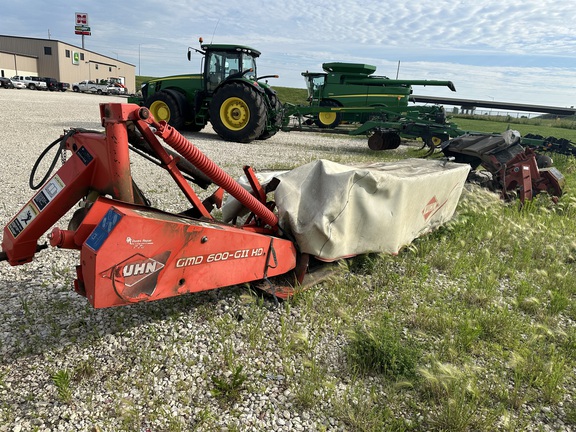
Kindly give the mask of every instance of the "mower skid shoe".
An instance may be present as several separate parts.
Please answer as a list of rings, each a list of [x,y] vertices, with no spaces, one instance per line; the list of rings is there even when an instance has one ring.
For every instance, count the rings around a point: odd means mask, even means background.
[[[288,273],[258,281],[253,284],[253,287],[270,295],[279,299],[285,300],[301,292],[311,288],[329,279],[337,273],[338,269],[338,264],[333,262],[325,262],[317,260],[307,254],[299,255],[298,262],[296,268]]]
[[[76,234],[88,233],[81,249],[81,273],[77,280],[94,308],[102,308],[158,299],[245,283],[286,273],[296,267],[296,251],[292,242],[274,237],[215,222],[208,222],[162,212],[157,210],[99,198],[91,209]]]

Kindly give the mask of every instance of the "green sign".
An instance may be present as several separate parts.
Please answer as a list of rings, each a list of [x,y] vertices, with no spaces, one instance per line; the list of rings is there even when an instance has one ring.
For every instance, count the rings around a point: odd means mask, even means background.
[[[73,52],[72,59],[72,63],[76,65],[78,65],[80,61],[80,53],[78,52]]]

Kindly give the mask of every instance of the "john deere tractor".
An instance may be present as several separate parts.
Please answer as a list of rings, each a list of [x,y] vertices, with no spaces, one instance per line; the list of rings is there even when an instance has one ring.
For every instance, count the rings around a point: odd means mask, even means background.
[[[156,120],[163,120],[178,130],[201,131],[209,120],[215,132],[224,140],[245,143],[258,139],[268,139],[280,129],[282,122],[282,106],[275,91],[263,80],[277,75],[258,77],[256,71],[256,59],[261,53],[254,49],[246,46],[230,44],[206,44],[200,39],[201,49],[188,48],[189,61],[194,50],[203,56],[203,70],[201,74],[190,74],[170,76],[151,80],[143,84],[141,104],[149,108]]]

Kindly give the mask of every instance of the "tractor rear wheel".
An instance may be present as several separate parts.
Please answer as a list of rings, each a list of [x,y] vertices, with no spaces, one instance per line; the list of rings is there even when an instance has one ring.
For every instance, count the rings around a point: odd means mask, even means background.
[[[332,111],[328,111],[326,112],[320,112],[315,120],[316,125],[321,128],[334,128],[338,126],[341,122],[341,116],[340,112]],[[319,106],[322,107],[340,107],[337,101],[329,100],[321,100]]]
[[[263,96],[250,86],[236,82],[234,82],[220,88],[214,95],[210,105],[210,120],[214,130],[223,140],[244,143],[248,143],[261,136],[265,129],[266,125],[266,108]]]
[[[166,121],[171,126],[180,131],[184,126],[184,119],[182,111],[178,103],[176,94],[169,90],[162,90],[151,95],[145,102],[145,106],[148,107],[156,121]]]

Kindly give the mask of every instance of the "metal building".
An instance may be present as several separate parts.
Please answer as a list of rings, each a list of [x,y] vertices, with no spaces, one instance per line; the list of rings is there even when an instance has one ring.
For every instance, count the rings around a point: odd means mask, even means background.
[[[73,83],[85,80],[99,81],[113,77],[120,78],[130,94],[135,92],[135,65],[130,64],[104,55],[56,40],[0,35],[0,77],[11,77],[17,75],[50,77],[62,82]]]

